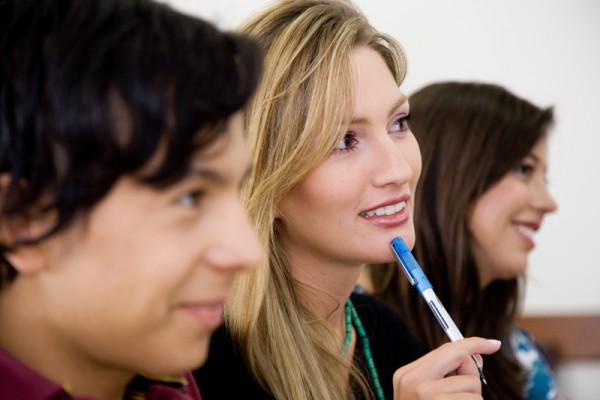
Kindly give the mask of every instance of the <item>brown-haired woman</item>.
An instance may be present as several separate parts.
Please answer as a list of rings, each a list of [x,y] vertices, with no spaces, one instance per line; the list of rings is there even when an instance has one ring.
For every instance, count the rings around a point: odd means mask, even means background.
[[[485,359],[485,369],[489,384],[485,398],[512,399],[555,399],[558,395],[556,383],[545,359],[529,336],[515,325],[515,320],[520,310],[521,282],[528,263],[528,255],[535,245],[533,234],[540,228],[545,215],[556,210],[557,206],[548,191],[546,178],[547,158],[547,132],[553,120],[553,110],[540,108],[497,85],[465,82],[443,82],[427,86],[410,96],[412,126],[423,156],[423,170],[417,193],[415,213],[416,243],[413,253],[430,280],[438,296],[465,336],[491,336],[499,338],[505,343],[501,351]],[[395,265],[387,268],[377,265],[368,267],[368,275],[363,275],[361,282],[372,294],[398,311],[415,335],[425,339],[428,346],[433,349],[448,340],[422,299]]]

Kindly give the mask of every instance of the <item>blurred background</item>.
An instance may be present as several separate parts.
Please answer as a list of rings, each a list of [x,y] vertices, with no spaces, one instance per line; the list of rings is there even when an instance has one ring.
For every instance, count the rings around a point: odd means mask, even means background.
[[[570,400],[600,400],[600,263],[598,254],[600,234],[595,231],[600,227],[600,206],[596,206],[596,196],[600,195],[600,132],[598,124],[600,116],[600,0],[557,1],[531,0],[478,1],[474,0],[355,0],[374,26],[398,39],[407,52],[410,70],[402,88],[407,95],[427,84],[443,80],[464,80],[497,83],[540,106],[554,106],[556,122],[549,141],[550,166],[548,173],[551,191],[560,206],[558,212],[547,217],[536,239],[537,245],[530,258],[524,314],[527,325],[549,350],[563,391]],[[185,12],[207,18],[222,28],[233,30],[248,16],[272,2],[263,0],[161,0]]]

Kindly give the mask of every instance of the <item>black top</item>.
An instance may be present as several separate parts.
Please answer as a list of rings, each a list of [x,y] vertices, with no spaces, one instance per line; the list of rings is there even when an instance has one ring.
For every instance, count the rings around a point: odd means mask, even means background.
[[[393,399],[392,375],[397,369],[413,361],[426,353],[425,347],[410,334],[399,316],[388,307],[370,296],[364,294],[352,293],[351,298],[370,341],[371,352],[386,399]],[[224,399],[245,399],[260,400],[274,399],[254,379],[246,368],[225,328],[221,327],[212,337],[208,359],[202,367],[194,372],[203,400]],[[365,367],[361,341],[357,339],[354,361],[361,365],[370,383],[370,376]]]

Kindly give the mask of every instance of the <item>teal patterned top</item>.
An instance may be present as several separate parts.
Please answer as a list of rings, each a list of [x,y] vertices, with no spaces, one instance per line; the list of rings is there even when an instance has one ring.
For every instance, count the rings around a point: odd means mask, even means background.
[[[518,360],[525,368],[527,375],[525,392],[528,400],[555,400],[559,394],[558,386],[556,380],[545,355],[530,335],[525,331],[519,328],[514,331],[511,341],[512,348]]]

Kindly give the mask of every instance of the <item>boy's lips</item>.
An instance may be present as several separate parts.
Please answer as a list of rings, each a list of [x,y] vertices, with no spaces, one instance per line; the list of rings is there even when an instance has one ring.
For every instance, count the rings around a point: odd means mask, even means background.
[[[200,322],[203,326],[211,328],[216,328],[223,322],[223,316],[224,302],[219,301],[217,302],[190,303],[182,305],[182,309]]]

